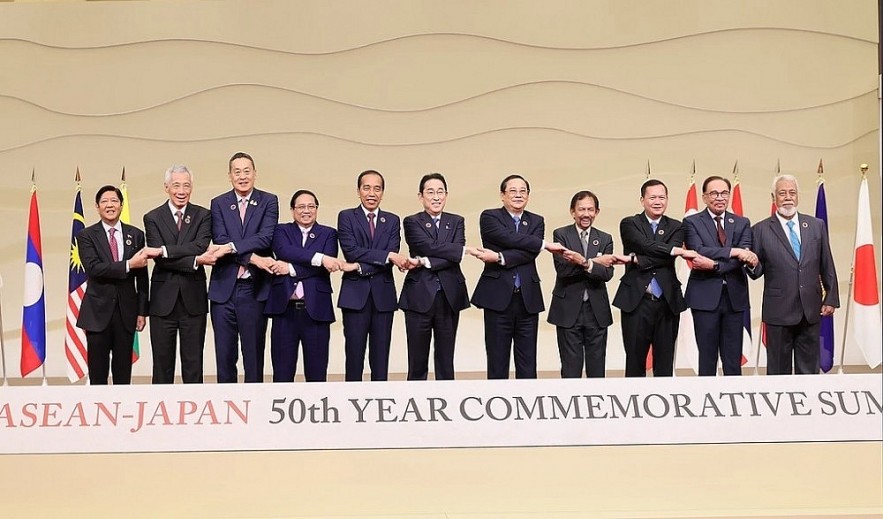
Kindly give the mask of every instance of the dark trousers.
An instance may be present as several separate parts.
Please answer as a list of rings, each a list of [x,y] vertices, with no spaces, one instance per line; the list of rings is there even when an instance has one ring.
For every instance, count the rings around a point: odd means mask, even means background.
[[[170,384],[174,382],[176,362],[176,345],[180,335],[181,375],[184,383],[203,383],[203,351],[205,339],[207,318],[205,314],[189,315],[180,297],[168,316],[150,316],[150,334],[153,359],[153,374],[152,383],[157,384]]]
[[[264,303],[257,300],[253,282],[249,280],[237,280],[232,297],[226,303],[212,303],[210,312],[214,332],[218,383],[234,383],[238,381],[237,360],[240,341],[246,383],[263,383],[264,358],[267,323],[267,318],[263,315]]]
[[[533,379],[537,377],[536,366],[538,314],[526,312],[521,292],[515,292],[507,309],[502,312],[484,309],[485,338],[487,359],[487,379],[509,379],[510,355],[514,348],[516,379]]]
[[[584,366],[586,375],[590,378],[601,378],[605,377],[606,365],[607,328],[600,326],[592,310],[589,300],[582,302],[581,307],[574,326],[567,328],[560,326],[556,328],[559,353],[561,361],[561,378],[581,378]]]
[[[639,304],[633,312],[622,312],[622,332],[626,358],[625,373],[627,377],[645,377],[647,356],[651,345],[653,346],[653,371],[654,377],[672,376],[675,338],[677,333],[676,315],[672,313],[664,299],[651,299],[648,294]]]
[[[115,307],[107,328],[100,332],[92,332],[86,331],[87,347],[87,361],[89,380],[89,385],[108,385],[108,374],[112,371],[114,385],[123,385],[131,383],[132,362],[134,333],[126,330],[118,307]]]
[[[314,321],[309,315],[302,300],[298,301],[291,300],[282,315],[273,316],[271,334],[271,357],[273,369],[273,382],[293,382],[296,374],[299,344],[303,349],[303,362],[306,382],[326,382],[329,357],[330,323]]]
[[[376,309],[372,298],[369,294],[365,307],[360,310],[343,309],[343,323],[345,339],[345,381],[361,381],[364,368],[364,361],[367,349],[369,359],[370,375],[372,381],[385,381],[388,377],[388,369],[391,334],[394,312],[381,312]]]
[[[744,311],[734,311],[724,284],[721,294],[721,299],[716,310],[706,311],[692,309],[695,335],[697,343],[699,356],[699,376],[715,376],[717,372],[718,357],[720,358],[724,375],[728,376],[741,375],[742,343]]]
[[[434,348],[434,371],[436,380],[451,380],[455,379],[454,362],[454,354],[455,342],[459,319],[459,312],[453,310],[444,295],[443,290],[437,290],[431,309],[426,313],[411,311],[405,311],[405,323],[407,339],[408,357],[408,380],[426,380],[428,376],[428,369],[430,344],[434,335],[435,341]]]
[[[767,354],[767,374],[771,375],[792,374],[792,359],[795,374],[818,374],[820,369],[820,351],[819,342],[820,322],[811,324],[804,317],[798,325],[788,326],[781,326],[766,324]]]

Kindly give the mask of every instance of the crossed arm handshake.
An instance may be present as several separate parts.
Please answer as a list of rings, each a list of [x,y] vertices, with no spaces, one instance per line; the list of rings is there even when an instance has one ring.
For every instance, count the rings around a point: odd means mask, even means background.
[[[692,268],[696,270],[714,270],[716,261],[701,255],[694,251],[681,249],[690,255],[681,254],[681,256],[692,261]],[[735,258],[745,265],[752,269],[758,265],[758,258],[756,254],[747,248],[732,247],[730,254],[730,258]]]

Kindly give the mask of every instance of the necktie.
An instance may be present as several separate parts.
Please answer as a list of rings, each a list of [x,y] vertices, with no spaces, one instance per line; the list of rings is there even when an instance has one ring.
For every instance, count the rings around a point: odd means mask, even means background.
[[[373,213],[368,213],[368,224],[370,237],[373,241],[374,238],[375,232],[375,222],[374,224],[375,214]]]
[[[799,260],[801,256],[801,244],[798,236],[794,228],[795,222],[793,221],[788,221],[786,225],[788,226],[789,230],[789,237],[790,243],[796,258]]]
[[[582,243],[583,255],[587,261],[589,260],[588,255],[588,230],[582,230],[580,233],[580,238]],[[588,298],[588,292],[585,288],[582,300],[587,302]]]
[[[514,285],[516,289],[520,289],[521,285],[521,281],[519,273],[516,271],[514,275]],[[517,216],[513,216],[513,220],[515,225],[515,230],[517,234],[521,225],[521,218]]]
[[[176,217],[176,221],[177,227],[179,233],[182,228],[183,220],[183,213],[179,210],[175,213]]]
[[[120,260],[119,247],[115,236],[116,228],[111,228],[108,230],[109,234],[109,244],[113,261],[115,262]]]
[[[301,282],[297,282],[291,299],[304,299],[304,292],[303,287]],[[301,229],[302,233],[302,247],[306,243],[308,232],[307,230]]]
[[[241,198],[239,201],[239,213],[241,221],[244,225],[244,221],[246,213],[247,204],[248,200],[245,198]],[[241,279],[246,277],[247,272],[247,268],[243,265],[239,265],[238,273],[237,274],[237,278]]]
[[[654,297],[660,298],[664,292],[654,276],[650,282],[649,286],[650,292]],[[655,239],[658,226],[658,222],[651,222],[651,227],[654,238]]]
[[[722,246],[726,244],[726,235],[722,226],[722,217],[717,215],[714,219],[716,223],[717,235],[719,242]]]

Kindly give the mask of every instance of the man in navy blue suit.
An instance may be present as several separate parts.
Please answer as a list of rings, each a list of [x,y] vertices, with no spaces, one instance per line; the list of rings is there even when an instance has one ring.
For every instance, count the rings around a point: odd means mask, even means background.
[[[405,313],[408,353],[408,380],[427,380],[430,344],[435,336],[434,368],[436,380],[454,380],[454,350],[460,311],[470,306],[465,279],[459,265],[467,251],[476,251],[465,246],[465,226],[463,217],[455,214],[443,212],[448,191],[445,177],[437,172],[422,176],[419,185],[418,197],[425,210],[404,218],[403,228],[414,268],[407,273],[398,305]]]
[[[343,275],[337,306],[342,309],[346,360],[345,375],[346,381],[361,381],[364,367],[364,360],[367,348],[372,381],[383,381],[388,379],[388,362],[394,313],[397,309],[396,290],[392,270],[394,265],[405,271],[413,267],[408,258],[400,254],[400,218],[394,214],[379,209],[385,187],[384,177],[375,170],[362,171],[357,180],[357,192],[361,203],[357,207],[340,211],[338,218],[338,238],[345,261],[357,264],[357,269]]]
[[[725,375],[741,375],[742,342],[744,313],[749,307],[749,296],[746,271],[743,265],[755,266],[758,258],[751,250],[752,236],[749,219],[727,211],[731,189],[730,181],[720,176],[710,176],[703,183],[702,190],[707,209],[684,219],[686,248],[697,251],[700,257],[695,258],[685,293],[685,300],[692,313],[699,354],[699,376],[716,376],[719,357]]]
[[[509,377],[510,355],[514,348],[516,378],[536,378],[536,359],[538,316],[545,308],[535,259],[543,249],[562,254],[567,249],[559,243],[544,241],[544,217],[525,210],[530,194],[530,185],[521,175],[509,175],[500,184],[500,196],[504,207],[484,210],[480,217],[480,232],[483,246],[475,255],[486,263],[470,302],[476,306],[484,309],[485,337],[488,379],[504,379]]]
[[[353,271],[357,266],[338,259],[337,231],[331,227],[317,223],[319,200],[313,192],[299,189],[292,197],[290,203],[293,222],[276,226],[271,248],[276,259],[270,270],[277,276],[272,280],[264,312],[272,318],[271,343],[271,355],[274,382],[292,382],[295,378],[299,344],[302,344],[305,380],[309,382],[326,381],[329,356],[330,324],[335,321],[330,273],[342,270]]]
[[[262,382],[267,321],[264,311],[264,301],[269,290],[268,279],[273,263],[271,245],[278,218],[278,200],[275,195],[253,188],[257,173],[252,157],[241,151],[230,157],[228,175],[234,189],[211,199],[212,239],[216,246],[215,253],[218,258],[211,274],[208,295],[211,305],[210,313],[215,336],[218,383],[237,383],[238,342],[241,344],[245,382]]]

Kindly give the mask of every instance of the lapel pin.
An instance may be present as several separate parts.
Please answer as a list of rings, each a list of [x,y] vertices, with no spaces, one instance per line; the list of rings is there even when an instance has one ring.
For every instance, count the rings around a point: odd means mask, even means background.
[[[127,239],[125,243],[127,246],[131,246],[132,245],[132,241],[131,239],[127,237]]]
[[[598,246],[599,245],[599,241],[596,239],[597,240],[593,240],[592,244],[595,246]]]
[[[657,234],[661,236],[662,234],[663,236],[665,231],[663,229],[659,229],[657,233]]]
[[[184,218],[184,223],[189,225],[191,221],[191,217],[189,215]]]
[[[386,220],[385,217],[381,216],[379,220],[381,224],[382,223],[385,223]]]
[[[729,218],[728,221],[728,223],[732,224],[736,223],[735,222],[733,218]]]
[[[250,200],[249,203],[249,205],[255,206],[258,205],[256,200]]]
[[[802,227],[804,228],[808,228],[808,224],[806,222],[802,222]]]
[[[528,224],[529,223],[525,220],[522,220],[521,224],[523,225],[521,226],[527,226]]]
[[[450,229],[450,225],[447,223],[446,222],[445,229],[448,230]]]
[[[235,210],[237,209],[236,204],[231,204],[230,208],[231,210]]]
[[[315,238],[315,234],[311,232],[310,232],[308,236],[310,239],[314,239]]]
[[[431,228],[432,224],[428,222],[425,225],[427,229]]]

